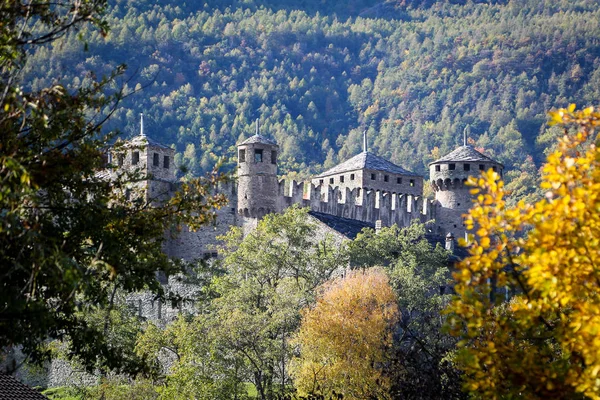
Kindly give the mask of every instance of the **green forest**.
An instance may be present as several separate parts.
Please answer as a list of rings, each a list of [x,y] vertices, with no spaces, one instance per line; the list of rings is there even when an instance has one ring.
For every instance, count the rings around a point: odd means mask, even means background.
[[[78,87],[94,76],[106,75],[121,63],[129,67],[121,82],[127,94],[104,129],[119,129],[126,138],[139,131],[139,113],[145,112],[148,135],[177,149],[177,161],[190,176],[208,172],[221,156],[226,157],[226,165],[232,165],[236,142],[253,134],[258,118],[261,132],[276,139],[281,147],[280,175],[304,178],[355,155],[362,147],[362,131],[368,129],[370,150],[409,169],[427,176],[427,164],[462,143],[465,130],[471,143],[506,165],[508,183],[517,199],[529,195],[545,151],[556,135],[546,127],[548,110],[575,102],[580,106],[597,104],[600,81],[600,11],[597,1],[395,1],[353,0],[348,2],[240,0],[176,3],[164,1],[116,0],[108,10],[109,33],[105,35],[87,27],[35,52],[24,71],[30,89],[36,90],[58,80],[68,87]]]

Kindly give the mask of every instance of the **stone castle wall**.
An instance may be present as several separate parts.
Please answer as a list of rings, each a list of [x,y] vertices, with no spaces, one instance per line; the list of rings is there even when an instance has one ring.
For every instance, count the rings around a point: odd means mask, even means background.
[[[401,227],[409,226],[413,221],[426,222],[436,219],[436,207],[435,202],[412,194],[401,194],[390,192],[374,190],[369,188],[343,189],[326,185],[314,185],[308,182],[286,181],[280,181],[277,202],[277,211],[281,212],[295,204],[309,208],[314,211],[373,224],[377,221],[381,221],[382,226],[390,226],[395,224]]]
[[[235,182],[220,183],[215,190],[216,193],[222,193],[226,195],[228,199],[228,204],[215,212],[216,216],[215,221],[202,227],[196,231],[190,231],[187,226],[182,226],[180,232],[173,232],[173,236],[168,239],[165,245],[165,252],[171,258],[181,259],[188,262],[198,259],[214,258],[216,251],[215,247],[218,243],[217,237],[226,234],[232,226],[240,226],[242,223],[237,213],[237,186]]]

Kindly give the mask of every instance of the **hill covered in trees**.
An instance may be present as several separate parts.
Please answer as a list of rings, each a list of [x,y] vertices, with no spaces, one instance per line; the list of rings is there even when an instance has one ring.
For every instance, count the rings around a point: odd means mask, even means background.
[[[87,47],[73,35],[38,51],[30,59],[23,74],[33,90],[58,79],[71,88],[87,81],[90,72],[99,76],[108,73],[120,63],[128,64],[127,91],[141,90],[123,100],[107,126],[130,136],[138,131],[139,112],[145,112],[148,135],[177,148],[177,161],[195,175],[209,169],[221,155],[233,162],[235,143],[255,132],[254,121],[260,119],[261,131],[275,137],[281,146],[280,173],[308,176],[360,152],[362,131],[368,129],[372,150],[407,168],[426,175],[428,163],[462,143],[465,129],[472,143],[505,164],[518,198],[525,196],[536,178],[540,160],[556,132],[546,129],[547,111],[576,101],[580,106],[598,104],[600,81],[600,8],[597,0],[557,1],[521,0],[480,2],[415,0],[390,1],[356,0],[344,1],[207,0],[202,3],[135,0],[115,0],[108,11],[111,30],[106,37],[95,31],[81,31]]]

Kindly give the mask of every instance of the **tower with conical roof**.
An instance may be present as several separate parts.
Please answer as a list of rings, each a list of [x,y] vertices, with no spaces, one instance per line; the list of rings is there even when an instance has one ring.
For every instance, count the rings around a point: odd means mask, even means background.
[[[260,135],[257,127],[257,133],[253,136],[238,144],[238,213],[244,217],[261,218],[269,213],[277,211],[276,205],[279,188],[277,176],[277,157],[279,148],[276,142]]]
[[[430,180],[438,205],[436,212],[436,233],[444,235],[451,233],[457,238],[464,237],[466,232],[463,215],[472,207],[472,201],[471,188],[465,184],[469,176],[475,176],[485,170],[492,169],[502,175],[503,165],[476,150],[473,146],[465,144],[443,157],[429,164],[430,174]]]

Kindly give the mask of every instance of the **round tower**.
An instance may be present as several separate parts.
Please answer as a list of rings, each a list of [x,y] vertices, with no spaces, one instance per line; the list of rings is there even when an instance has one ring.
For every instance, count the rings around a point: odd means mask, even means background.
[[[466,231],[463,215],[472,207],[472,196],[470,192],[471,188],[465,184],[469,176],[476,176],[482,172],[491,169],[499,173],[502,178],[503,165],[484,155],[469,145],[465,145],[458,148],[447,155],[429,164],[430,174],[430,182],[435,193],[435,198],[439,204],[436,213],[436,223],[437,233],[443,235],[452,234],[457,238],[464,238]]]
[[[257,134],[238,144],[238,213],[246,217],[260,218],[269,213],[277,211],[276,202],[279,188],[277,176],[277,166],[278,146],[275,142]]]

